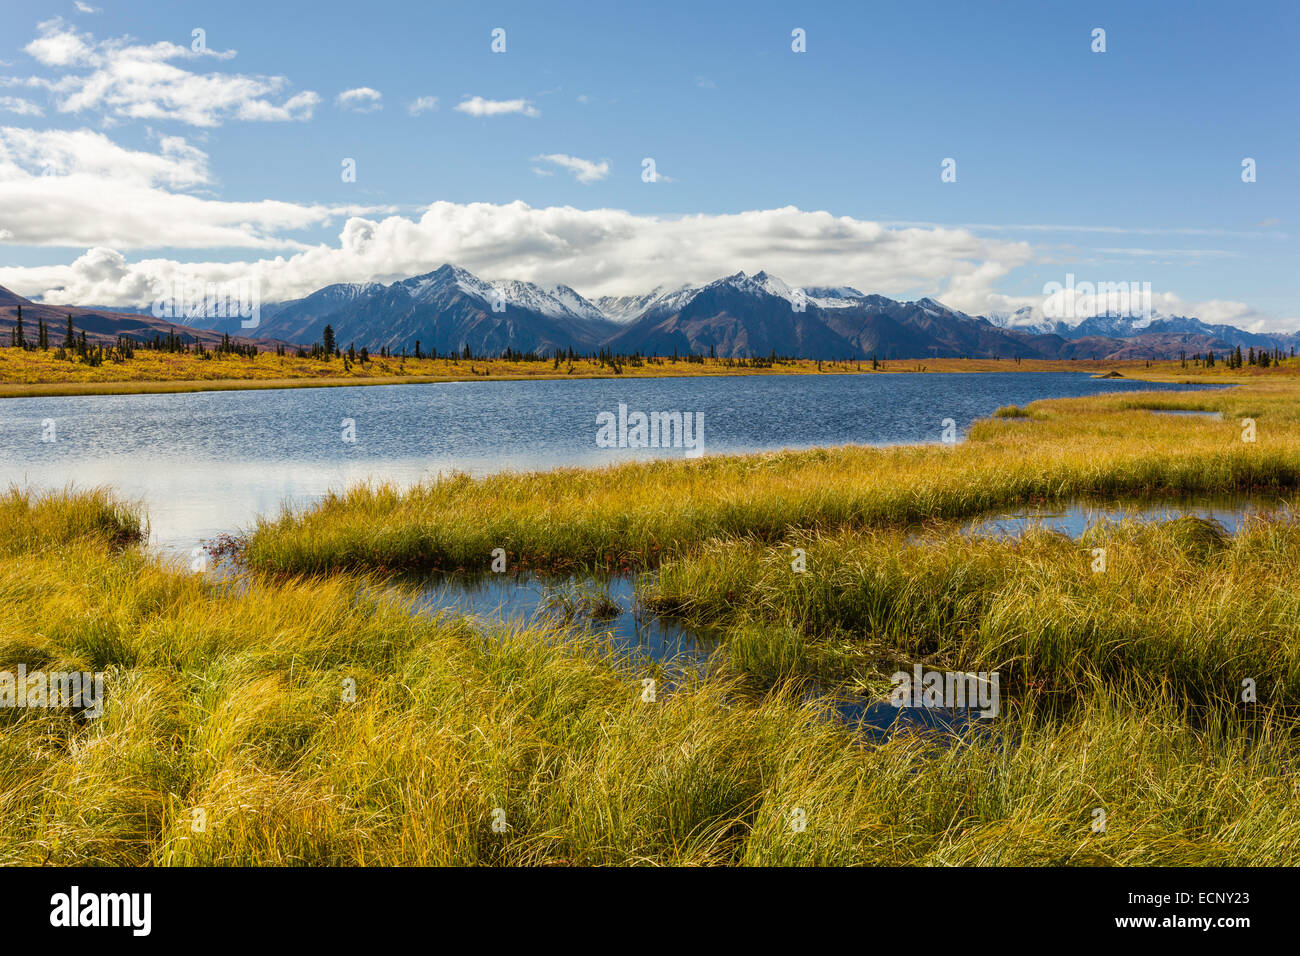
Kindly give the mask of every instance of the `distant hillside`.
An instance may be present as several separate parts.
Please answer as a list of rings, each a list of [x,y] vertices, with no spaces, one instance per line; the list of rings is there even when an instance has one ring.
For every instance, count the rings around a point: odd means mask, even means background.
[[[203,343],[205,347],[217,346],[222,340],[223,332],[191,327],[169,320],[159,319],[148,313],[125,312],[38,303],[19,296],[0,286],[0,343],[8,345],[21,306],[25,337],[30,341],[36,341],[38,323],[43,321],[49,330],[49,340],[52,348],[62,344],[69,314],[78,333],[84,331],[89,342],[101,345],[112,345],[119,335],[128,335],[139,342],[151,342],[156,335],[165,338],[170,332]],[[231,339],[242,345],[251,344],[264,351],[273,350],[280,342],[263,338],[252,338],[231,333]]]
[[[1013,315],[971,316],[931,299],[899,301],[846,286],[797,288],[768,273],[736,273],[701,286],[664,286],[643,295],[587,299],[565,285],[546,287],[514,280],[484,280],[449,263],[432,272],[391,283],[331,284],[301,299],[262,305],[258,342],[282,341],[308,346],[323,339],[325,326],[331,326],[339,346],[445,353],[470,351],[476,355],[498,355],[507,350],[545,354],[599,351],[666,355],[713,354],[720,357],[764,357],[771,354],[812,359],[1034,358],[1053,359],[1166,359],[1238,347],[1290,351],[1300,344],[1298,335],[1255,333],[1180,316],[1156,316],[1148,321],[1107,314],[1072,323],[1033,320],[1027,309]],[[212,343],[224,332],[244,339],[240,319],[189,319],[189,326],[139,313],[26,304],[23,311],[57,325],[70,310],[79,328],[108,341],[121,332],[145,339],[177,328]],[[0,289],[0,325],[12,317],[13,294]]]
[[[385,285],[378,283],[331,285],[302,298],[263,309],[260,333],[307,345],[322,340],[325,326],[331,326],[339,345],[413,351],[418,343],[423,353],[461,351],[468,346],[474,354],[498,354],[508,349],[549,354],[571,348],[586,353],[597,349],[619,328],[583,297],[565,285],[545,288],[529,283],[510,281],[486,282],[455,266],[445,265],[434,272]],[[238,320],[215,324],[223,332],[237,326]]]

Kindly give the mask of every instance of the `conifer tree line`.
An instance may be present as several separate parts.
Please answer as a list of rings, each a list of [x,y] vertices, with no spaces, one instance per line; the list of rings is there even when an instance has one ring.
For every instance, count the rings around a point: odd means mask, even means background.
[[[58,360],[77,361],[94,366],[100,365],[106,360],[119,362],[134,359],[137,349],[178,354],[194,354],[206,357],[232,355],[254,358],[258,352],[256,345],[236,343],[227,332],[215,347],[207,348],[200,338],[171,329],[166,334],[156,333],[149,339],[138,339],[126,334],[118,334],[113,344],[108,346],[89,341],[85,330],[78,330],[70,313],[66,317],[66,326],[61,344],[52,350]],[[35,338],[28,336],[29,327],[23,317],[22,308],[20,304],[16,307],[15,324],[10,333],[10,346],[28,351],[51,352],[50,328],[39,318]],[[278,347],[277,354],[284,355],[283,347]]]
[[[324,326],[321,339],[309,347],[296,346],[296,357],[329,361],[341,359],[346,370],[357,364],[368,365],[374,356],[385,359],[442,359],[456,365],[463,361],[498,359],[513,363],[550,362],[557,371],[563,363],[572,368],[576,361],[589,361],[620,374],[624,366],[639,367],[649,364],[706,363],[705,354],[691,352],[682,357],[676,347],[670,356],[649,355],[641,351],[616,353],[604,347],[595,352],[579,353],[573,347],[524,351],[508,346],[501,350],[475,352],[468,343],[440,356],[438,348],[426,352],[418,338],[410,349],[404,346],[397,352],[385,345],[372,355],[368,347],[356,348],[353,342],[343,351],[331,325]],[[217,345],[208,348],[199,337],[172,329],[143,340],[121,333],[110,347],[89,342],[85,330],[77,330],[69,312],[62,344],[53,350],[57,359],[98,365],[107,360],[120,362],[134,358],[137,349],[174,354],[192,354],[205,358],[232,356],[255,358],[261,350],[253,343],[240,344],[225,332]],[[1295,349],[1249,347],[1244,355],[1239,345],[1220,356],[1212,350],[1190,356],[1193,366],[1211,368],[1221,363],[1230,369],[1239,369],[1247,365],[1266,369],[1295,356]],[[50,329],[39,317],[33,338],[18,304],[9,343],[10,347],[47,352],[51,350]],[[724,358],[719,363],[728,368],[767,368],[797,362],[793,356],[781,356],[773,349],[768,356]],[[870,360],[872,370],[884,369],[884,361],[873,354]],[[283,357],[289,353],[285,345],[276,344],[273,354]],[[1188,368],[1189,358],[1185,349],[1178,355],[1181,367]],[[709,345],[708,359],[718,362],[715,345]],[[847,359],[860,367],[862,359]]]

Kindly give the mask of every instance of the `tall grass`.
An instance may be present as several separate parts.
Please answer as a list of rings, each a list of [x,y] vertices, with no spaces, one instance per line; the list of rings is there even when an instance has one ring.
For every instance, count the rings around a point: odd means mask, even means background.
[[[106,670],[105,713],[93,721],[51,709],[0,710],[0,862],[53,864],[1025,864],[1078,863],[1267,865],[1293,863],[1300,848],[1293,721],[1278,713],[1246,726],[1230,711],[1194,723],[1170,686],[1145,678],[1122,692],[1099,685],[1068,720],[1049,716],[1032,703],[1011,708],[995,733],[955,742],[905,735],[877,745],[828,719],[823,706],[781,686],[757,698],[716,677],[688,679],[646,701],[641,669],[597,643],[560,631],[483,628],[459,620],[414,616],[404,598],[351,576],[214,583],[133,549],[113,550],[103,538],[75,535],[51,521],[45,532],[59,547],[0,552],[0,670],[18,665]],[[1092,832],[1096,807],[1107,813],[1106,832]]]
[[[118,547],[141,540],[147,531],[136,507],[119,500],[107,489],[93,489],[79,492],[71,488],[60,491],[29,493],[17,487],[12,487],[0,495],[0,555],[12,555],[39,549],[56,548],[75,541],[91,541]]]
[[[989,419],[975,424],[966,443],[881,449],[856,447],[618,465],[604,468],[499,475],[477,480],[460,474],[403,491],[384,485],[359,486],[328,497],[316,507],[261,521],[250,534],[245,555],[251,566],[270,571],[421,568],[486,570],[497,547],[506,549],[511,566],[558,570],[590,564],[617,569],[652,567],[668,555],[682,554],[714,537],[743,535],[774,542],[793,529],[865,528],[960,518],[1026,502],[1094,496],[1141,497],[1300,488],[1300,388],[1293,384],[1162,398],[1225,412],[1225,421],[1157,416],[1132,406],[1156,401],[1124,394],[1032,404],[1030,422]],[[1240,417],[1257,418],[1257,442],[1241,441]]]
[[[1284,584],[1300,559],[1300,523],[1288,520],[1253,520],[1237,535],[1227,535],[1214,523],[1190,517],[1156,523],[1129,521],[1092,526],[1078,541],[1040,528],[1015,539],[974,536],[950,529],[915,537],[891,531],[793,535],[785,545],[773,547],[741,540],[711,542],[694,554],[664,563],[641,600],[648,606],[704,625],[732,627],[743,648],[740,665],[764,674],[803,673],[829,680],[849,676],[866,681],[882,661],[926,660],[962,669],[998,670],[1020,687],[1033,686],[1073,698],[1097,678],[1120,686],[1134,674],[1161,675],[1183,700],[1200,705],[1241,703],[1244,679],[1255,680],[1259,699],[1294,707],[1300,700],[1300,595]],[[787,643],[797,635],[799,653],[755,653],[756,632]],[[797,547],[805,553],[806,571],[795,572],[791,557]]]

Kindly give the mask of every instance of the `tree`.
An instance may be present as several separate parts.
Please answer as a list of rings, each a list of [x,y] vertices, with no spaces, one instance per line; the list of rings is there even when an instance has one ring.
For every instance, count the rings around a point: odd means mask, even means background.
[[[332,356],[336,350],[335,334],[332,326],[327,324],[323,331],[323,348],[327,356]]]
[[[76,333],[70,312],[67,316],[67,324],[65,337],[63,347],[69,352],[73,351],[76,347]]]

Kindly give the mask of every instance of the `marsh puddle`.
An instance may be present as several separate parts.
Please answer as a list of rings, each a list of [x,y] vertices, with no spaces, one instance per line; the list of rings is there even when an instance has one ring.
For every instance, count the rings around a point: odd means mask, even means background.
[[[1221,412],[1213,411],[1191,410],[1181,409],[1146,409],[1154,414],[1181,417],[1199,417],[1219,421],[1223,421],[1223,416]]]
[[[719,635],[689,627],[671,617],[657,616],[641,609],[636,601],[634,578],[623,576],[604,578],[550,578],[528,573],[515,575],[443,576],[421,582],[417,612],[462,614],[489,625],[502,623],[523,625],[539,623],[567,625],[608,641],[620,651],[696,670],[704,667],[719,647]],[[981,723],[976,712],[957,709],[914,707],[897,708],[886,701],[810,686],[806,697],[830,705],[831,712],[840,720],[874,740],[883,741],[900,732],[923,732],[959,736]]]
[[[860,697],[831,696],[826,698],[840,718],[872,739],[884,741],[900,733],[913,732],[959,737],[982,727],[993,727],[998,721],[982,719],[976,709],[911,706],[896,707],[887,700],[871,700]]]
[[[696,665],[702,664],[716,648],[718,643],[705,632],[690,628],[671,618],[654,615],[638,607],[633,577],[615,575],[607,578],[545,577],[530,573],[472,576],[440,576],[420,582],[419,610],[426,612],[450,611],[489,623],[529,624],[534,623],[559,624],[589,629],[593,636],[609,640],[616,649],[657,660]]]
[[[1216,521],[1230,533],[1236,532],[1247,519],[1262,517],[1281,517],[1292,519],[1296,517],[1294,499],[1277,496],[1260,495],[1231,497],[1168,499],[1158,502],[1125,502],[1105,503],[1077,501],[1062,505],[1042,505],[979,518],[964,524],[962,533],[992,536],[1019,536],[1032,527],[1061,532],[1076,539],[1089,528],[1100,523],[1133,520],[1148,522],[1165,521],[1185,516],[1194,516]]]

